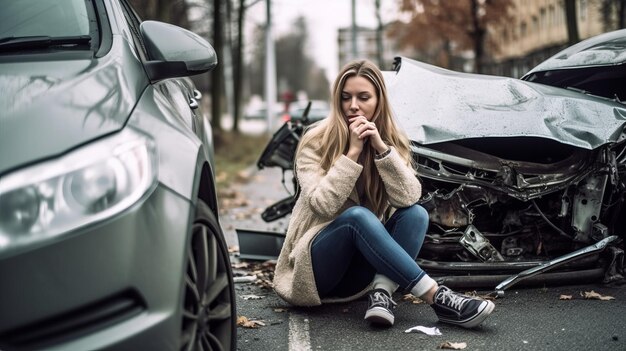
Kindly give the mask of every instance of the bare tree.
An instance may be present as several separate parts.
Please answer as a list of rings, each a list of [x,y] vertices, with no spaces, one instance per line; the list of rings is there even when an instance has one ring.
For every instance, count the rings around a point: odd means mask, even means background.
[[[244,32],[244,25],[246,6],[246,0],[239,0],[237,12],[237,28],[236,35],[237,41],[234,47],[233,54],[234,65],[233,66],[234,94],[233,129],[236,133],[239,132],[239,121],[242,114],[241,112],[243,92],[243,54]]]
[[[284,87],[288,88],[291,92],[306,91],[311,99],[327,99],[329,95],[329,83],[324,73],[307,53],[306,46],[308,38],[308,31],[305,19],[300,17],[294,20],[291,32],[277,38],[275,46],[276,50],[277,74],[279,80],[285,83]],[[263,40],[264,34],[264,27],[258,27],[253,34],[256,39],[251,41],[256,43],[248,68],[249,85],[252,94],[262,95],[263,91],[265,56],[265,45]]]
[[[600,13],[604,27],[602,28],[606,31],[610,31],[626,27],[626,0],[601,0],[599,8]]]
[[[216,51],[218,61],[218,65],[211,71],[211,105],[212,123],[215,139],[217,142],[219,138],[219,131],[221,131],[221,122],[222,108],[221,101],[223,94],[223,66],[222,62],[223,58],[223,17],[222,8],[223,0],[213,0],[213,46]]]
[[[380,0],[375,0],[375,15],[377,20],[376,41],[376,49],[378,65],[379,67],[383,67],[384,64],[383,59],[383,41],[382,43],[383,37],[383,25],[380,10]]]
[[[566,22],[568,37],[568,45],[572,45],[580,41],[578,29],[577,17],[576,4],[576,0],[565,0],[564,4],[565,6],[565,12]]]
[[[436,50],[436,63],[448,68],[452,51],[472,50],[475,55],[475,71],[481,73],[488,47],[494,53],[498,51],[498,46],[495,40],[488,36],[488,27],[496,30],[510,23],[514,14],[514,5],[513,0],[461,0],[451,1],[429,0],[398,0],[400,11],[412,18],[408,23],[397,22],[392,25],[391,33],[398,38],[401,46],[410,47],[426,52]]]
[[[187,12],[188,10],[188,3],[184,0],[178,0],[174,1],[168,0],[129,0],[135,9],[143,19],[156,20],[177,25],[185,28],[189,28],[189,21]]]

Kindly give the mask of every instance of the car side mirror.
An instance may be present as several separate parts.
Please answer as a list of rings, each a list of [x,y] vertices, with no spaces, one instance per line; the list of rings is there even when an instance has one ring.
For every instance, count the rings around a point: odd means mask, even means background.
[[[190,31],[174,25],[156,21],[145,21],[139,26],[147,54],[146,71],[151,81],[157,81],[163,79],[195,75],[211,71],[217,64],[217,55],[214,49],[205,39]]]

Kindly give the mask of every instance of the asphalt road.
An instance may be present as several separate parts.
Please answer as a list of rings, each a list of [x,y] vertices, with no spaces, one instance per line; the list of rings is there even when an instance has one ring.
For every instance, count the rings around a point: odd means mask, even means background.
[[[392,328],[380,329],[369,326],[363,319],[367,303],[364,299],[345,304],[326,305],[313,308],[296,308],[282,301],[272,290],[248,283],[236,285],[238,315],[263,322],[257,329],[238,327],[238,350],[435,350],[444,342],[465,342],[468,350],[626,350],[626,286],[604,286],[600,284],[525,289],[514,287],[506,291],[504,298],[495,300],[496,309],[483,325],[472,331],[439,323],[428,305],[401,301],[402,294],[393,295],[399,305],[395,312],[396,322]],[[271,203],[288,195],[281,184],[281,171],[276,169],[257,171],[251,167],[249,183],[236,186],[237,194],[245,197],[244,206],[223,209],[220,217],[230,246],[238,245],[235,228],[277,231],[285,230],[287,218],[266,224],[260,218],[261,211]],[[419,333],[404,333],[407,329],[418,325],[439,328],[442,336],[430,336]],[[592,290],[604,295],[614,296],[615,300],[605,301],[584,299],[580,294]],[[561,294],[572,295],[572,300],[559,300]],[[286,183],[291,182],[288,173]]]
[[[364,299],[344,304],[327,305],[311,308],[295,308],[280,300],[273,292],[254,285],[237,285],[238,314],[266,324],[255,329],[238,328],[238,350],[433,350],[446,341],[467,344],[466,350],[626,350],[626,289],[599,285],[569,286],[538,289],[517,289],[506,292],[505,297],[495,300],[496,308],[492,314],[480,327],[469,330],[440,323],[428,305],[423,304],[415,305],[408,301],[401,301],[403,295],[397,294],[393,297],[399,304],[395,311],[396,321],[394,327],[381,329],[370,326],[363,319],[367,303]],[[441,336],[430,336],[420,333],[405,333],[405,330],[418,325],[439,328]],[[585,300],[578,294],[590,290],[615,297],[612,301]],[[573,300],[558,300],[561,294],[573,294]],[[245,300],[249,295],[262,296],[260,300]]]

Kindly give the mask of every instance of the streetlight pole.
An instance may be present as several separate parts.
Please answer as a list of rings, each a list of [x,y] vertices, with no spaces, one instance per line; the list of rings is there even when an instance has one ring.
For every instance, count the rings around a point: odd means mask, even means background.
[[[351,59],[353,60],[357,58],[357,45],[356,34],[357,30],[356,23],[356,0],[352,0],[352,4],[351,15],[352,19],[351,26],[351,53],[352,57]]]
[[[275,114],[275,109],[274,102],[276,98],[276,66],[274,42],[272,33],[271,0],[266,0],[267,20],[265,35],[266,35],[266,51],[265,84],[265,95],[267,116],[267,130],[270,135],[273,131],[273,121]]]

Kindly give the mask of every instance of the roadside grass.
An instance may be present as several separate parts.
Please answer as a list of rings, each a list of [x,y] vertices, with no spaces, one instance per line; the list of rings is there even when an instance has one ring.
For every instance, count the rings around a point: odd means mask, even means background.
[[[262,152],[270,138],[267,134],[256,135],[252,135],[237,133],[230,131],[224,130],[215,135],[214,146],[214,152],[216,168],[216,178],[218,193],[230,187],[235,182],[247,181],[247,177],[245,170],[255,165]]]

